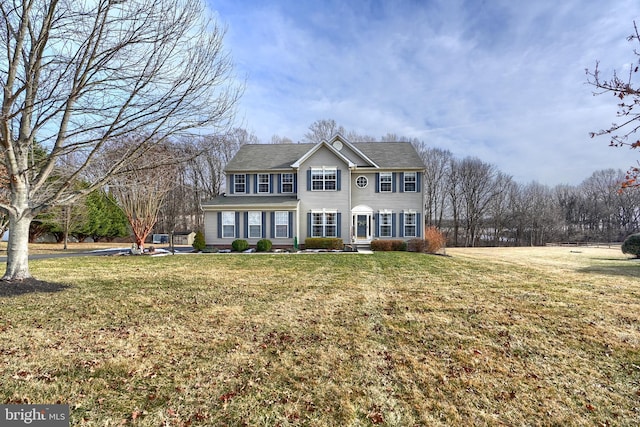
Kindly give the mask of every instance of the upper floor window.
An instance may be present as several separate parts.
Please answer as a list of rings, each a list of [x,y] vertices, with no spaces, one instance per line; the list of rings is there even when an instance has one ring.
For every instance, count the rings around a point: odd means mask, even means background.
[[[270,175],[261,173],[260,175],[259,173],[257,179],[258,183],[258,187],[257,192],[260,193],[269,193],[270,191]]]
[[[363,176],[358,176],[356,180],[356,186],[359,188],[364,188],[367,186],[368,182],[368,181],[367,177]]]
[[[389,172],[384,172],[379,174],[379,191],[382,192],[392,192],[393,186],[392,187],[393,177],[393,173]]]
[[[236,193],[246,193],[246,175],[244,174],[234,174],[233,177],[233,192]]]
[[[403,183],[403,191],[406,192],[416,192],[417,190],[417,173],[415,172],[406,172],[402,175],[404,176]]]
[[[284,173],[282,174],[281,175],[281,193],[293,193],[294,191],[294,177],[293,173]]]
[[[311,168],[311,191],[333,191],[337,189],[337,168],[326,168]]]

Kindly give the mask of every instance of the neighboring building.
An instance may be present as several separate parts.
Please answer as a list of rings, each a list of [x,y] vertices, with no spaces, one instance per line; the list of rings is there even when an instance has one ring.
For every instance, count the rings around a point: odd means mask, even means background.
[[[423,236],[423,184],[424,164],[412,145],[404,142],[375,142],[351,143],[339,134],[329,140],[314,144],[264,144],[244,145],[226,167],[226,193],[202,204],[204,215],[206,244],[211,246],[228,247],[237,238],[245,239],[252,245],[262,238],[269,238],[275,247],[292,246],[297,242],[302,245],[307,237],[340,237],[347,244],[368,245],[374,239],[410,239]]]
[[[188,232],[177,232],[173,234],[173,244],[180,246],[192,246],[195,238],[196,233],[187,231]]]

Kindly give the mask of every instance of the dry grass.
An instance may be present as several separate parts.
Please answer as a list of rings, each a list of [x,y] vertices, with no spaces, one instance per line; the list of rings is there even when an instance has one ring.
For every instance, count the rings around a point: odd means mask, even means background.
[[[69,403],[72,408],[72,425],[265,425],[353,426],[368,425],[636,425],[640,417],[640,265],[615,250],[568,248],[519,249],[447,249],[452,258],[408,253],[285,255],[195,255],[156,257],[69,258],[31,262],[32,272],[41,279],[60,284],[25,293],[7,291],[0,298],[0,396],[4,402]]]
[[[52,254],[75,253],[85,252],[99,249],[122,248],[126,248],[131,246],[131,243],[111,243],[107,242],[91,243],[81,243],[69,242],[65,251],[63,243],[35,243],[29,244],[29,255],[42,254]],[[5,255],[7,248],[7,242],[3,240],[0,244],[0,255]],[[164,247],[167,245],[152,245],[156,247]]]

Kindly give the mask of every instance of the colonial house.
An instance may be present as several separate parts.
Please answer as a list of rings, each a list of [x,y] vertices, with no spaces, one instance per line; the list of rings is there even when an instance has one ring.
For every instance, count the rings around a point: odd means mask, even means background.
[[[296,243],[303,245],[307,237],[339,237],[347,244],[369,245],[373,239],[398,239],[407,240],[423,236],[423,184],[424,164],[412,145],[404,142],[350,142],[338,134],[329,140],[314,144],[244,144],[226,167],[226,192],[203,204],[206,243],[210,246],[229,247],[234,239],[245,238],[253,246],[262,238],[270,239],[275,247],[290,247]]]

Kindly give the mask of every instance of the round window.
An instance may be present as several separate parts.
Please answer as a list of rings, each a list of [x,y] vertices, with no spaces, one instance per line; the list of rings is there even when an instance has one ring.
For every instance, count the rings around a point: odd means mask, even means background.
[[[356,184],[358,188],[364,188],[366,187],[368,183],[368,179],[364,176],[359,176],[356,180]]]

